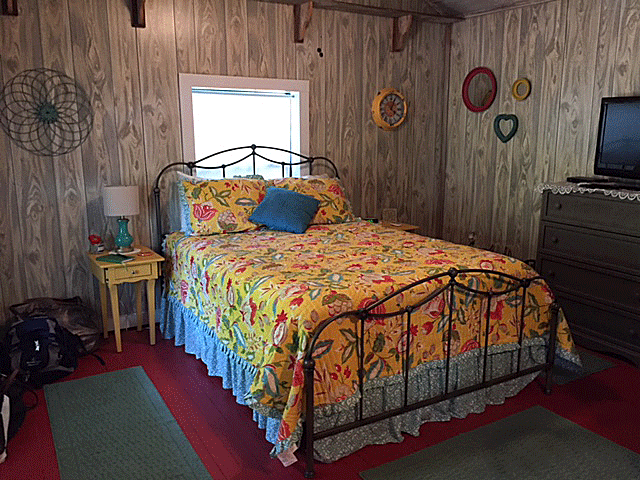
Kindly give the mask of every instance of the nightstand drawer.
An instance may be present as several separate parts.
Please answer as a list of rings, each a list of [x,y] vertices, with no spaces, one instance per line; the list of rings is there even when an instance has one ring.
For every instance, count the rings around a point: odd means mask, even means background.
[[[559,227],[543,222],[541,226],[543,230],[541,240],[541,248],[552,254],[556,253],[578,259],[579,258],[592,262],[596,262],[613,266],[617,269],[624,268],[635,270],[640,269],[640,244],[633,241],[632,237],[624,237],[613,235],[608,236],[594,231]]]
[[[117,268],[109,268],[107,272],[107,279],[110,281],[117,281],[122,280],[133,281],[137,278],[141,278],[148,277],[152,272],[152,264],[143,264],[141,265],[133,265],[129,266],[125,265]]]
[[[600,195],[568,194],[563,195],[547,193],[542,215],[544,219],[581,226],[590,227],[612,232],[616,232],[640,236],[640,201],[618,200]]]
[[[640,280],[635,280],[566,264],[543,257],[541,261],[540,272],[552,288],[608,305],[621,309],[640,313]]]

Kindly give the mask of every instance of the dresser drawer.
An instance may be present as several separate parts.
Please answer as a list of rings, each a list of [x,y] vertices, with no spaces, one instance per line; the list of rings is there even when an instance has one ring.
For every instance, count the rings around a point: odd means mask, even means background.
[[[623,200],[610,198],[603,195],[571,194],[554,194],[547,192],[542,212],[542,217],[547,220],[600,229],[640,237],[640,201]]]
[[[636,313],[640,315],[640,280],[636,280],[612,275],[602,272],[587,269],[542,257],[540,271],[552,288],[563,291],[598,302]]]
[[[640,241],[636,242],[632,237],[624,237],[613,234],[607,235],[603,233],[581,229],[565,228],[544,222],[541,224],[542,231],[540,247],[552,254],[560,254],[574,258],[579,258],[589,262],[596,262],[614,267],[618,269],[624,269],[636,271],[640,268]]]
[[[128,266],[126,265],[115,268],[112,267],[107,270],[107,279],[112,282],[125,281],[135,281],[136,278],[145,278],[152,274],[152,264],[143,264],[141,265],[134,265]]]
[[[581,330],[585,330],[607,341],[615,343],[625,348],[640,351],[640,322],[637,316],[626,315],[622,312],[618,313],[582,303],[558,293],[557,299],[570,326],[576,326]]]

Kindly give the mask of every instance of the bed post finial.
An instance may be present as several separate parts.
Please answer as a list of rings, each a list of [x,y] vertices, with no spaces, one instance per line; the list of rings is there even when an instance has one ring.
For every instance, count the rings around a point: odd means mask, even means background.
[[[458,270],[454,268],[450,268],[447,272],[447,273],[450,277],[450,281],[454,281],[459,272],[458,271]]]
[[[157,240],[156,252],[161,252],[162,248],[162,230],[161,223],[160,200],[160,189],[157,180],[153,190],[155,209]]]

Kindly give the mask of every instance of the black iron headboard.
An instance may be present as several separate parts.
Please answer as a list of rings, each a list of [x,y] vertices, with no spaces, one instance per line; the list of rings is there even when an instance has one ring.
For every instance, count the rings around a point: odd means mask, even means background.
[[[160,205],[160,182],[163,175],[176,167],[187,167],[192,175],[196,167],[211,170],[222,170],[222,177],[226,178],[226,169],[248,159],[252,160],[252,169],[254,176],[256,172],[256,157],[269,162],[281,165],[283,177],[292,176],[294,166],[308,165],[308,173],[312,176],[314,164],[319,161],[331,170],[334,177],[339,178],[339,172],[333,161],[323,156],[308,156],[295,152],[277,147],[259,146],[254,144],[249,146],[236,147],[219,151],[192,162],[179,161],[171,163],[162,168],[155,180],[153,188],[156,222],[155,228],[156,230],[157,248],[161,249],[163,239],[161,210]],[[231,162],[215,166],[199,165],[200,163],[215,157],[230,152],[238,152],[239,158]],[[273,160],[266,155],[271,152],[278,152],[288,154],[290,158],[289,162]],[[298,161],[290,160],[297,157]],[[290,174],[286,175],[287,169]]]

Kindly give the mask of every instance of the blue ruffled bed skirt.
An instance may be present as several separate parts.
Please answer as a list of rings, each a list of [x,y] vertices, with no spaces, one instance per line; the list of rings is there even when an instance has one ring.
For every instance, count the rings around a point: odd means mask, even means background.
[[[204,362],[208,369],[208,375],[222,378],[223,389],[231,389],[239,404],[247,405],[244,399],[252,383],[256,373],[256,369],[223,345],[218,339],[214,331],[198,320],[196,316],[176,299],[171,297],[167,299],[162,299],[157,318],[164,339],[174,338],[175,346],[184,346],[186,353],[192,354]],[[253,418],[260,428],[266,430],[266,437],[269,442],[276,445],[280,419],[267,417],[254,411]]]

